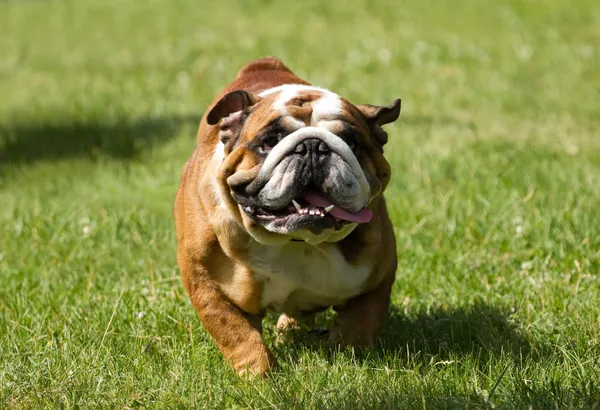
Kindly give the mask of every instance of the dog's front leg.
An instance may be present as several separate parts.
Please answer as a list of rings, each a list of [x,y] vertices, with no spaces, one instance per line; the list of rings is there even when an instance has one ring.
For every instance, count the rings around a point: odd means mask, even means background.
[[[261,316],[248,314],[236,306],[224,295],[215,281],[211,279],[203,267],[197,265],[191,266],[182,262],[180,266],[184,280],[184,284],[194,307],[203,325],[214,339],[221,352],[238,374],[246,374],[264,376],[277,363],[265,343],[262,334]]]
[[[361,295],[349,300],[344,306],[333,307],[337,314],[333,325],[329,333],[329,341],[336,344],[347,345],[358,347],[366,347],[371,345],[375,342],[377,334],[388,314],[391,292],[394,279],[394,273],[392,270],[376,288],[367,293]]]

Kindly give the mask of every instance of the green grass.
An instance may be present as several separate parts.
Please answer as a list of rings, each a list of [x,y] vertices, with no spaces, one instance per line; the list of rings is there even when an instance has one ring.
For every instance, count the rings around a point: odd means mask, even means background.
[[[105,0],[15,1],[0,2],[0,408],[174,407],[223,408],[528,408],[600,408],[600,9],[594,0],[424,1],[291,2],[224,0],[218,2]],[[399,265],[390,316],[376,349],[361,353],[288,345],[275,350],[282,368],[266,381],[242,381],[232,374],[198,320],[182,286],[175,260],[176,242],[171,210],[181,168],[193,149],[197,124],[205,107],[243,64],[261,55],[276,55],[313,83],[333,89],[357,103],[387,104],[398,95],[404,99],[401,120],[388,128],[391,142],[386,152],[395,174],[386,196],[397,233]]]

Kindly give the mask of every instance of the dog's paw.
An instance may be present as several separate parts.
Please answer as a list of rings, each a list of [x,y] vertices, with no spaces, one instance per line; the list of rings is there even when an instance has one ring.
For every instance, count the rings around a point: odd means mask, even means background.
[[[270,371],[276,368],[277,362],[273,354],[268,349],[264,348],[257,352],[249,352],[244,358],[233,363],[233,367],[239,376],[247,378],[266,377]]]

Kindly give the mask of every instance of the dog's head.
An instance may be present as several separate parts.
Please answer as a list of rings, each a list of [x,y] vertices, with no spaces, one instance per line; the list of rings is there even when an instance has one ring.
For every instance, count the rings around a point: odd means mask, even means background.
[[[380,126],[397,120],[401,108],[399,98],[388,106],[354,105],[332,92],[316,87],[301,85],[284,85],[263,92],[257,95],[240,90],[228,93],[211,108],[206,117],[208,124],[216,127],[219,139],[213,158],[220,163],[216,178],[222,201],[229,211],[258,242],[265,243],[281,242],[293,239],[305,240],[310,243],[335,242],[345,238],[359,223],[368,223],[374,214],[367,206],[384,190],[390,179],[390,167],[383,155],[383,147],[387,141],[387,134]]]

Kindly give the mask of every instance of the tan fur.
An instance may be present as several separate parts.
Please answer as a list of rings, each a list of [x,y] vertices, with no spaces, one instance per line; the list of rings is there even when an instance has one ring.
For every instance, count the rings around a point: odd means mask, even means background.
[[[258,160],[251,151],[239,147],[230,153],[224,153],[225,159],[222,164],[218,162],[218,126],[208,126],[205,115],[199,126],[197,147],[184,168],[174,207],[178,244],[177,258],[185,287],[201,321],[233,368],[240,373],[264,374],[275,365],[275,360],[262,338],[261,320],[265,312],[262,299],[265,283],[259,272],[273,267],[267,259],[266,265],[258,268],[256,260],[252,260],[251,250],[261,246],[249,235],[238,207],[229,194],[226,179],[237,170],[246,170],[251,173]],[[396,267],[395,238],[383,198],[380,194],[369,205],[375,215],[370,223],[360,225],[346,238],[334,244],[349,264],[356,267],[367,266],[370,273],[355,296],[335,302],[334,308],[338,314],[329,338],[333,342],[362,346],[372,344],[387,313]],[[228,92],[241,89],[257,94],[264,90],[284,84],[309,84],[294,75],[283,63],[274,58],[263,58],[248,64],[240,70],[233,83],[214,99],[212,107]],[[279,115],[270,110],[270,104],[261,104],[252,115],[253,120],[244,127],[241,138],[251,141],[259,130]],[[371,169],[378,178],[383,191],[389,180],[391,170],[382,155],[374,152],[362,153],[361,166]],[[318,97],[311,93],[301,93],[296,99],[288,103],[290,113],[305,122],[309,121],[312,109],[309,103]],[[344,109],[348,118],[368,138],[369,130],[358,109],[344,100]],[[282,328],[293,324],[295,320],[290,314],[279,323]],[[265,100],[276,101],[277,94],[265,96]],[[301,305],[311,300],[296,295]],[[315,313],[297,311],[298,316]],[[325,309],[329,306],[317,306],[314,310]],[[300,261],[289,260],[290,266]]]

